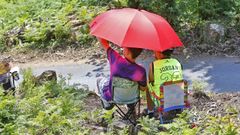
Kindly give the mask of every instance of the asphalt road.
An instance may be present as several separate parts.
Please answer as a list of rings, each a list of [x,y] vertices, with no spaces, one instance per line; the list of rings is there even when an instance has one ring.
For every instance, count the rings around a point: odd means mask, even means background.
[[[240,58],[236,57],[224,57],[203,56],[199,57],[193,57],[187,60],[183,59],[179,59],[183,65],[184,71],[184,75],[185,79],[189,81],[190,83],[194,80],[198,80],[205,81],[209,84],[207,89],[217,92],[236,91],[240,91]],[[107,76],[109,73],[109,67],[107,63],[103,63],[97,60],[88,60],[88,62],[84,62],[79,64],[64,65],[50,66],[43,66],[39,65],[38,67],[33,67],[33,71],[35,75],[39,75],[41,73],[46,70],[55,70],[59,76],[60,75],[67,76],[71,73],[71,80],[68,82],[71,84],[75,83],[80,84],[86,84],[81,86],[85,87],[89,87],[90,90],[94,90],[96,87],[96,78],[98,77]],[[152,60],[152,59],[138,60],[138,63],[141,63],[146,69]]]

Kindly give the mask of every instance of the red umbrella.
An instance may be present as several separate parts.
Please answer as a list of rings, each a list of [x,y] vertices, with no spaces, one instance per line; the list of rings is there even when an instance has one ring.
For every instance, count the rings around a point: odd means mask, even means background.
[[[90,27],[90,34],[94,35],[97,37],[105,39],[110,41],[122,47],[126,47],[143,48],[152,50],[161,51],[171,48],[181,46],[183,45],[179,38],[170,25],[164,18],[158,15],[148,12],[144,10],[139,10],[128,8],[122,9],[113,9],[99,15],[91,22]]]

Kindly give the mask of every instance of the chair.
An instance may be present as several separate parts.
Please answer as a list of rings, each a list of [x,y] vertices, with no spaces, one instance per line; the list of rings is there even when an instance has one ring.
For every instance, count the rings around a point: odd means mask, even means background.
[[[19,80],[19,69],[18,67],[14,67],[10,69],[10,68],[8,69],[1,67],[1,61],[0,63],[0,85],[2,85],[5,94],[9,93],[10,91],[14,92],[12,93],[14,96],[15,92],[15,81]]]
[[[166,123],[170,121],[163,120],[165,119],[163,114],[167,112],[178,111],[180,110],[181,111],[185,108],[191,107],[188,101],[188,84],[186,80],[180,80],[178,81],[171,81],[163,83],[160,87],[159,92],[152,91],[151,94],[157,110],[159,113],[160,123]]]
[[[109,102],[113,104],[117,107],[117,111],[121,117],[126,119],[134,125],[136,125],[136,116],[138,116],[140,113],[140,92],[139,88],[138,83],[124,78],[117,77],[113,77],[112,82],[112,101]],[[127,113],[122,110],[119,105],[127,105],[131,108]],[[136,107],[138,104],[138,110],[136,115],[136,108]],[[131,116],[135,117],[134,118],[134,120],[131,120]]]

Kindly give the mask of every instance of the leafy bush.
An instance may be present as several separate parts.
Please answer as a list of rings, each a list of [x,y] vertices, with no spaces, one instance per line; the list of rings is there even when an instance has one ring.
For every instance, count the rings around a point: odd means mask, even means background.
[[[2,51],[6,48],[10,48],[17,45],[29,47],[34,48],[38,48],[42,49],[46,48],[53,49],[57,47],[63,47],[76,45],[89,44],[94,38],[90,38],[88,25],[92,18],[106,9],[103,7],[94,7],[90,5],[86,4],[86,2],[77,0],[65,1],[59,0],[55,1],[41,0],[17,0],[13,2],[5,0],[0,0],[0,15],[1,13],[0,22],[0,27],[3,27],[0,30],[0,47]],[[71,22],[76,22],[78,26],[76,26]],[[75,37],[78,36],[78,38]]]
[[[157,134],[159,132],[160,122],[158,120],[150,119],[148,117],[144,117],[140,119],[139,120],[139,125],[141,128],[140,132],[139,133],[140,135],[145,134]]]
[[[198,134],[207,135],[211,134],[228,135],[236,135],[240,133],[240,129],[236,120],[238,116],[234,115],[228,115],[221,117],[219,116],[215,117],[207,115],[204,120],[204,121],[199,124],[194,123],[194,120],[193,122],[195,112],[193,112],[190,110],[186,110],[182,112],[184,113],[179,114],[178,118],[174,119],[173,123],[161,125],[158,120],[150,119],[146,118],[148,117],[143,117],[139,122],[140,127],[141,125],[141,129],[139,132],[140,135],[145,135],[149,134],[154,135],[169,135],[167,134],[176,135],[193,135]]]
[[[194,80],[192,83],[192,90],[197,92],[198,91],[202,91],[202,92],[210,89],[207,89],[207,88],[209,85],[207,82],[198,80]]]
[[[53,49],[57,47],[73,46],[78,47],[83,45],[90,44],[94,41],[93,37],[89,35],[89,29],[88,24],[96,15],[108,9],[115,8],[130,7],[144,9],[159,14],[168,20],[177,32],[183,37],[187,37],[192,34],[192,32],[196,33],[196,38],[198,38],[201,33],[199,29],[207,22],[222,22],[229,27],[233,27],[239,30],[240,14],[240,1],[238,0],[233,1],[225,0],[214,1],[208,0],[203,1],[201,0],[187,0],[183,1],[179,0],[153,0],[149,1],[145,0],[72,0],[69,1],[63,0],[50,1],[46,0],[0,0],[0,15],[1,13],[0,22],[0,50],[5,50],[6,48],[10,48],[17,45],[41,49],[46,48]],[[72,24],[72,20],[78,21],[77,26]]]
[[[2,88],[0,91],[0,133],[3,134],[77,134],[91,134],[92,127],[89,127],[89,124],[99,125],[103,124],[102,118],[105,120],[105,126],[107,125],[109,129],[106,134],[128,134],[133,133],[127,125],[123,130],[114,128],[112,115],[115,110],[109,111],[104,111],[97,109],[89,111],[85,110],[84,101],[89,93],[83,89],[79,89],[73,86],[68,85],[69,78],[62,78],[57,82],[48,82],[40,86],[35,83],[31,70],[26,70],[24,73],[24,79],[17,91],[16,97],[14,97],[10,94],[4,96]],[[206,135],[211,134],[223,134],[236,135],[240,133],[239,122],[239,113],[233,108],[228,108],[228,113],[223,116],[214,116],[203,114],[203,119],[196,119],[198,112],[193,109],[184,111],[171,123],[162,125],[158,120],[150,119],[147,117],[143,117],[138,120],[138,125],[135,129],[139,126],[138,134],[142,135],[153,134],[151,135],[164,134],[170,134],[177,135],[181,134],[185,135],[200,134]]]
[[[0,126],[0,133],[3,134],[66,134],[70,133],[75,134],[85,133],[82,131],[86,131],[87,127],[80,127],[79,123],[81,119],[81,115],[83,114],[83,100],[86,96],[88,92],[82,89],[74,88],[76,87],[66,85],[65,80],[60,80],[59,83],[50,82],[45,84],[41,86],[36,86],[33,81],[33,77],[30,70],[29,70],[24,73],[24,80],[21,86],[17,98],[10,95],[4,96],[1,89],[0,100],[1,98],[0,107],[0,117],[1,121]]]
[[[181,36],[183,38],[187,37],[193,33],[196,35],[198,35],[197,38],[202,38],[198,34],[202,34],[199,28],[201,29],[205,23],[210,22],[220,22],[224,24],[228,27],[233,27],[239,30],[239,21],[240,21],[239,17],[240,11],[239,12],[240,1],[238,0],[234,1],[230,0],[220,0],[216,1],[208,0],[184,0],[186,1],[178,0],[153,0],[149,1],[145,0],[136,1],[130,1],[129,6],[135,7],[146,10],[151,11],[160,15],[167,19],[173,27]],[[195,40],[193,36],[191,40]]]

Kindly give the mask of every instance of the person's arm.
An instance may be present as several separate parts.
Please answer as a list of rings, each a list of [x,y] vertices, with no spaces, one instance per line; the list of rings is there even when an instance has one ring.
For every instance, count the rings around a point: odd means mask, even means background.
[[[99,38],[99,40],[101,44],[105,51],[106,51],[110,48],[109,43],[108,41],[102,38]]]
[[[147,91],[148,90],[147,81],[146,72],[144,68],[143,69],[142,76],[140,80],[139,82],[138,80],[139,88],[139,89],[143,91]]]
[[[149,76],[148,77],[150,85],[151,83],[152,85],[154,81],[153,72],[153,63],[151,63],[149,67]]]

